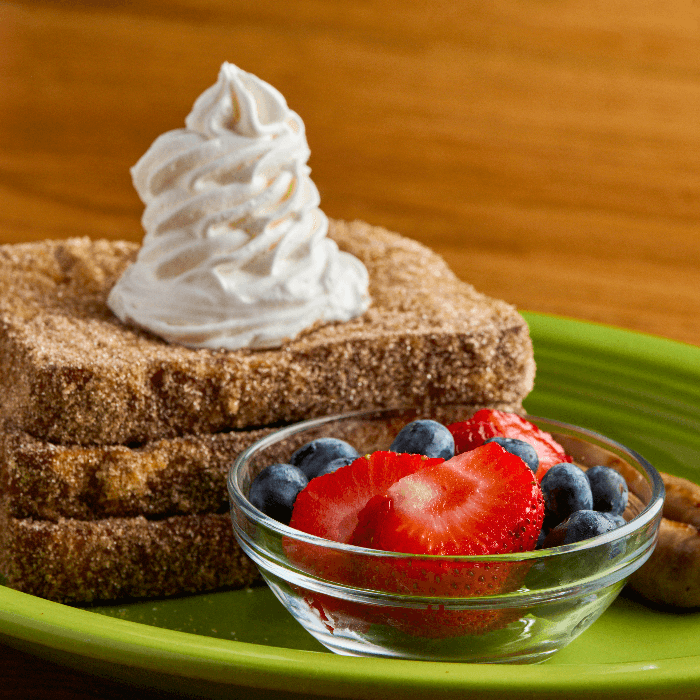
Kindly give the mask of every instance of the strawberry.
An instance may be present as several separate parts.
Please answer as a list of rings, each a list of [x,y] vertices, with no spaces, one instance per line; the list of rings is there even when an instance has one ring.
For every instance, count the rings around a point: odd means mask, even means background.
[[[463,562],[449,558],[453,555],[484,555],[533,550],[541,528],[544,510],[541,491],[532,473],[522,460],[492,443],[459,455],[448,461],[427,466],[393,483],[385,493],[372,498],[358,516],[358,524],[350,539],[351,544],[387,551],[439,555],[446,557],[417,566],[412,558],[374,558],[362,573],[365,585],[396,593],[445,597],[465,597],[490,595],[518,588],[528,567],[514,562],[492,563]],[[507,624],[515,617],[494,610],[462,611],[439,607],[428,609],[393,608],[390,614],[390,624],[410,634],[437,637],[482,633]]]
[[[358,514],[372,497],[385,491],[392,483],[428,465],[443,462],[441,458],[427,458],[420,455],[375,452],[333,472],[312,479],[296,498],[290,523],[291,527],[322,538],[347,544],[356,527]],[[285,537],[284,548],[289,559],[306,572],[342,584],[363,585],[356,561],[351,562],[343,552],[333,551],[325,547]],[[352,628],[359,632],[363,629],[362,621],[368,619],[370,611],[364,606],[303,589],[302,597],[330,631],[337,627]]]
[[[490,421],[487,416],[479,416],[491,412],[485,409],[476,413],[470,419],[449,425],[448,428],[452,434],[455,441],[455,454],[458,454],[469,451],[484,444],[488,439],[499,436],[505,436],[499,430],[496,424]]]
[[[429,458],[419,455],[380,451],[357,459],[350,464],[335,471],[312,479],[296,498],[290,523],[291,527],[316,536],[347,544],[357,524],[357,516],[371,498],[384,492],[391,484],[412,473],[429,465],[443,462],[442,458]]]
[[[355,545],[388,551],[437,555],[486,555],[527,551],[534,547],[541,528],[544,508],[541,491],[530,470],[521,459],[509,453],[496,443],[490,443],[445,461],[428,465],[396,481],[384,493],[371,498],[357,516],[357,526],[348,541]]]
[[[539,467],[536,475],[539,482],[554,464],[573,461],[571,457],[567,455],[564,449],[550,434],[518,415],[493,409],[483,409],[478,411],[468,420],[452,424],[448,427],[455,440],[456,453],[467,451],[479,446],[492,437],[502,436],[523,440],[531,444],[537,452],[539,463]]]

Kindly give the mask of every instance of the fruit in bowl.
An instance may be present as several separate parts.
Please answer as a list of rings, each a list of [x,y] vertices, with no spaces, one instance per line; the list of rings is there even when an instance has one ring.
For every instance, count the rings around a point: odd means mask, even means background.
[[[284,429],[262,441],[238,458],[228,479],[234,532],[278,597],[307,630],[333,651],[349,654],[480,661],[540,661],[586,628],[613,600],[629,575],[651,554],[664,490],[656,473],[641,457],[605,438],[571,426],[494,411],[480,411],[468,418],[460,407],[441,408],[440,415],[423,416],[412,410],[374,411],[311,421]],[[331,439],[347,443],[361,456],[324,468],[298,490],[289,521],[275,521],[247,500],[273,464],[299,461],[299,453],[319,454],[314,441]],[[592,490],[585,470],[594,467],[603,475],[611,471],[631,483],[628,516],[593,509]],[[589,491],[574,494],[582,506],[571,512],[553,506],[564,499],[558,466],[579,472]],[[304,474],[302,461],[294,467]],[[599,482],[615,484],[614,477]]]

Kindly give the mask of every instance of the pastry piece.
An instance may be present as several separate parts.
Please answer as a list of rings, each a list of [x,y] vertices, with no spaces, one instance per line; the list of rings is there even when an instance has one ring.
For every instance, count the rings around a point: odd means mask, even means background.
[[[89,445],[139,445],[163,438],[254,428],[374,406],[461,403],[521,410],[521,401],[532,388],[535,368],[527,324],[511,305],[483,296],[455,276],[439,256],[418,243],[362,222],[331,221],[329,235],[342,249],[358,257],[369,271],[372,305],[362,316],[344,323],[332,323],[313,328],[276,350],[215,351],[170,345],[147,332],[125,326],[108,309],[105,297],[137,251],[137,244],[79,239],[0,246],[0,376],[5,394],[0,411],[0,419],[46,442]]]
[[[700,485],[683,478],[661,472],[666,491],[657,544],[649,560],[631,576],[628,584],[631,590],[647,602],[663,607],[686,609],[700,609]]]
[[[236,542],[228,514],[183,515],[157,520],[148,520],[141,516],[130,518],[111,518],[93,521],[62,519],[56,522],[11,518],[4,509],[0,514],[0,571],[8,586],[33,595],[66,603],[87,602],[176,595],[219,589],[225,587],[241,588],[261,581],[256,567],[244,554]]]

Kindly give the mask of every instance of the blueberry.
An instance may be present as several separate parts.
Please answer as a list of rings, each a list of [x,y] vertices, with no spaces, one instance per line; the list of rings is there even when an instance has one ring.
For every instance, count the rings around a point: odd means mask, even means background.
[[[249,500],[253,506],[267,515],[284,524],[289,524],[295,500],[308,483],[306,475],[298,468],[292,465],[279,463],[265,467],[252,482],[249,492]]]
[[[502,437],[498,436],[486,440],[485,444],[492,442],[497,443],[508,452],[521,458],[527,465],[533,473],[536,473],[539,466],[539,460],[536,450],[528,442],[514,438]]]
[[[602,512],[618,515],[622,514],[627,506],[628,498],[628,486],[623,476],[613,468],[602,466],[594,466],[586,472],[591,488],[593,499],[593,509]]]
[[[593,499],[589,482],[584,471],[572,463],[560,463],[550,468],[541,480],[541,487],[545,504],[545,521],[551,526],[558,524],[578,510],[593,510]]]
[[[340,457],[337,458],[332,460],[328,463],[318,472],[317,477],[320,476],[337,471],[340,467],[346,466],[354,461],[352,458]]]
[[[397,435],[390,447],[391,452],[406,453],[423,455],[429,457],[441,457],[446,460],[450,459],[454,456],[455,448],[454,439],[448,428],[436,421],[423,419],[414,421],[406,425]]]
[[[313,479],[330,462],[341,457],[353,460],[360,456],[356,449],[346,442],[337,438],[325,437],[311,441],[294,452],[289,462],[303,471],[309,480]]]
[[[615,529],[615,525],[606,515],[590,509],[576,511],[550,531],[543,543],[545,548],[582,541],[605,533]]]
[[[601,512],[601,516],[602,515],[612,522],[615,528],[623,526],[627,522],[622,515],[618,514],[614,514],[605,512]]]

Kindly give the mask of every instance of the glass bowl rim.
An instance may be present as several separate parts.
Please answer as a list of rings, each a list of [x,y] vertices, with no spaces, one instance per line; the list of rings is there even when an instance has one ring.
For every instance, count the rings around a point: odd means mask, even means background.
[[[455,555],[451,556],[392,552],[372,549],[336,542],[300,531],[273,519],[255,508],[239,488],[236,477],[240,469],[254,453],[292,435],[336,421],[385,413],[421,410],[414,406],[401,406],[390,408],[366,409],[305,420],[282,427],[256,441],[237,456],[227,474],[227,487],[231,504],[241,509],[253,522],[276,535],[335,551],[358,555],[400,559],[452,561],[457,562],[497,562],[545,560],[566,553],[584,551],[624,539],[647,526],[662,510],[665,494],[665,488],[660,474],[645,458],[630,448],[596,431],[548,418],[524,413],[522,417],[534,423],[541,422],[554,429],[559,428],[573,432],[580,438],[602,443],[626,454],[641,466],[650,482],[651,492],[649,503],[633,518],[624,525],[601,535],[574,543],[544,549],[498,555]],[[439,406],[445,408],[458,408],[459,404]]]

